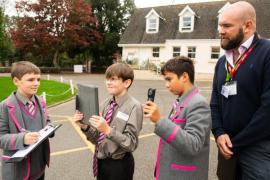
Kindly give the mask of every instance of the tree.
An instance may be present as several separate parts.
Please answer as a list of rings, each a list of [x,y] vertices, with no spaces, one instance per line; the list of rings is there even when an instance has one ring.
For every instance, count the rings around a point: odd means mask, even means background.
[[[59,54],[65,52],[74,51],[74,49],[80,49],[81,51],[97,43],[100,39],[100,35],[97,29],[97,21],[92,12],[91,6],[83,0],[39,0],[35,3],[32,3],[26,0],[23,0],[16,3],[16,8],[19,14],[17,21],[17,27],[11,31],[12,37],[16,48],[25,53],[31,53],[37,56],[41,56],[43,59],[49,56],[53,58],[53,63],[55,67],[59,67]]]
[[[11,40],[6,31],[6,17],[4,15],[4,11],[0,6],[0,62],[2,62],[6,61],[13,55],[14,51]]]
[[[99,24],[99,31],[102,36],[102,41],[98,45],[94,46],[93,51],[93,56],[96,65],[105,65],[107,66],[111,64],[113,59],[113,55],[118,51],[121,51],[117,44],[119,43],[121,33],[125,30],[129,20],[130,14],[132,14],[135,8],[134,0],[122,0],[120,3],[120,0],[88,0],[91,5],[92,5],[93,11],[98,20]]]

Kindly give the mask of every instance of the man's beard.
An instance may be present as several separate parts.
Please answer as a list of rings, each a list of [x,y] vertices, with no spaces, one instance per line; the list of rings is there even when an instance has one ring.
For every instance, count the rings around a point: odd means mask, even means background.
[[[231,40],[226,39],[225,40],[226,41],[227,40],[227,44],[226,42],[224,42],[224,39],[222,40],[221,38],[221,47],[225,50],[229,50],[234,49],[240,46],[242,41],[243,41],[244,37],[244,35],[243,28],[241,28],[240,27],[239,32],[236,36],[235,38],[231,39]]]

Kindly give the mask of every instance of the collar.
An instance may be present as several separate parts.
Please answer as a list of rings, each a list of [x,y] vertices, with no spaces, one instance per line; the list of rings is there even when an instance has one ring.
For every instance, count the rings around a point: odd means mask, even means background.
[[[35,105],[35,99],[34,95],[29,99],[29,98],[21,94],[20,92],[16,91],[16,93],[15,94],[19,101],[23,103],[25,106],[26,104],[29,100],[32,101]]]
[[[119,106],[121,106],[127,101],[129,97],[128,93],[125,93],[125,94],[119,97],[117,101],[116,100],[117,106],[121,107]],[[115,97],[111,98],[113,99],[110,99],[109,103],[110,103],[115,100]]]
[[[188,97],[197,87],[195,86],[193,86],[189,91],[182,95],[183,96],[178,97],[179,100],[178,101],[179,104],[182,104]]]
[[[243,43],[242,43],[238,49],[238,51],[240,55],[241,56],[251,45],[253,41],[255,35],[253,34],[252,36]],[[225,49],[225,56],[227,60],[232,67],[234,67],[233,58],[233,54],[232,50],[228,50],[226,51]]]

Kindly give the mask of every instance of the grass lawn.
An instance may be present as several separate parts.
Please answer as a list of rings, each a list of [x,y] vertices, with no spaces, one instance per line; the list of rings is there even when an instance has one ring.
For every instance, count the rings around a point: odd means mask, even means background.
[[[42,92],[46,92],[47,96],[46,97],[47,105],[52,105],[59,102],[64,101],[72,97],[73,95],[72,96],[70,89],[67,93],[63,94],[65,92],[71,87],[69,86],[71,85],[62,83],[55,81],[45,80],[41,80],[41,83],[37,94],[41,96]],[[12,91],[16,90],[16,87],[14,86],[10,77],[0,77],[0,101],[4,100],[6,98],[10,95]]]

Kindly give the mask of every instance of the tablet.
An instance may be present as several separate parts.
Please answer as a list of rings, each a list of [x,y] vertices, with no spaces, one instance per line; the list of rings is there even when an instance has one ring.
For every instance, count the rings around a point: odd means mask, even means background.
[[[99,106],[98,91],[98,87],[94,86],[89,86],[78,84],[77,83],[78,90],[78,94],[76,97],[76,109],[84,114],[84,116],[82,120],[82,123],[90,125],[89,124],[89,118],[93,115],[99,115]]]

